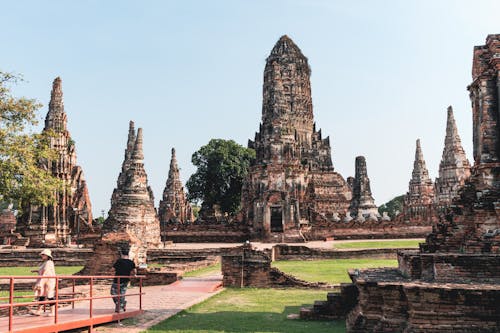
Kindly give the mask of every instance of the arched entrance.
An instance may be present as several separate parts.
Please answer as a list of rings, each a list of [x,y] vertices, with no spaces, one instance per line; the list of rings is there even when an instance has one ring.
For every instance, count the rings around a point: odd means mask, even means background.
[[[271,232],[283,232],[283,211],[282,206],[271,206],[270,209],[270,224]]]

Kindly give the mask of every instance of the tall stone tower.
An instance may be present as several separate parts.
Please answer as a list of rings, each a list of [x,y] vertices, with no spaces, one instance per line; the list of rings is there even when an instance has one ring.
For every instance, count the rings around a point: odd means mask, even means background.
[[[461,143],[453,114],[453,110],[450,105],[447,110],[447,118],[446,135],[442,157],[439,168],[439,176],[435,181],[435,202],[437,210],[442,212],[451,205],[453,198],[457,196],[459,189],[464,186],[465,182],[469,177],[471,172],[471,168]]]
[[[161,225],[170,222],[177,222],[182,223],[193,220],[193,215],[190,203],[186,199],[186,197],[182,183],[180,179],[179,170],[176,158],[175,149],[172,148],[171,154],[171,159],[169,172],[163,194],[163,199],[160,201],[158,213]]]
[[[250,169],[242,191],[242,209],[244,216],[257,235],[267,238],[275,234],[294,234],[304,226],[310,225],[319,219],[328,219],[333,213],[346,214],[351,198],[351,192],[342,176],[334,171],[332,162],[329,138],[322,139],[321,131],[316,131],[313,115],[310,80],[311,71],[307,59],[293,41],[287,36],[282,36],[272,50],[266,61],[264,72],[262,116],[262,121],[253,141],[249,141],[248,147],[256,150],[256,159]]]
[[[51,171],[54,176],[62,180],[65,186],[61,192],[55,194],[57,202],[52,206],[43,206],[29,205],[23,208],[24,213],[17,226],[17,230],[24,236],[30,238],[30,246],[59,245],[67,244],[71,237],[78,239],[80,235],[88,231],[93,231],[91,204],[88,191],[81,166],[76,165],[77,161],[74,141],[73,141],[67,128],[67,117],[64,108],[61,79],[57,77],[53,82],[49,107],[45,120],[44,132],[50,131],[55,135],[50,138],[50,147],[58,152],[58,158],[53,161],[40,161],[41,167]]]
[[[103,239],[111,239],[116,235],[120,235],[121,242],[129,241],[132,253],[139,263],[146,261],[146,252],[148,248],[155,248],[161,246],[160,237],[160,223],[154,207],[154,200],[151,189],[148,185],[147,176],[144,167],[143,161],[144,157],[143,152],[142,128],[137,129],[137,134],[134,133],[134,124],[130,121],[129,133],[122,170],[118,178],[117,186],[113,193],[111,201],[111,207],[108,216],[103,226]]]
[[[359,213],[365,216],[373,215],[378,216],[378,210],[373,198],[370,186],[370,181],[368,177],[367,172],[366,160],[364,156],[358,156],[355,160],[355,175],[352,186],[353,196],[350,208],[351,216],[355,216]]]
[[[417,139],[416,144],[416,150],[414,163],[414,167],[412,173],[412,177],[409,183],[409,190],[405,196],[403,209],[404,213],[404,220],[412,222],[418,222],[431,223],[434,213],[434,188],[433,183],[429,176],[428,170],[424,159],[420,143],[420,139]]]

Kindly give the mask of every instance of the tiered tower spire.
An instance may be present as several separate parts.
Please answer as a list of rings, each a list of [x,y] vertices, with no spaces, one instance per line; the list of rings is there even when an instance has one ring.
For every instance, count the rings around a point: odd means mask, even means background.
[[[453,198],[457,196],[459,189],[464,186],[465,182],[469,177],[471,172],[471,167],[461,143],[453,113],[453,109],[450,105],[447,110],[447,120],[446,133],[442,157],[439,168],[439,176],[435,181],[435,199],[437,208],[441,211],[451,204]]]
[[[350,208],[351,216],[357,216],[359,213],[367,217],[370,215],[378,216],[378,210],[373,198],[370,186],[370,181],[367,172],[366,160],[364,156],[358,156],[355,160],[355,177],[352,185],[353,195]]]
[[[330,221],[334,215],[345,215],[349,207],[351,196],[351,191],[342,176],[335,172],[332,164],[330,143],[329,138],[322,138],[321,131],[316,131],[313,114],[310,79],[311,72],[307,59],[295,43],[286,34],[278,40],[267,59],[264,71],[262,121],[253,141],[249,141],[248,147],[256,150],[256,158],[243,185],[242,196],[242,210],[246,220],[264,238],[270,237],[272,233],[281,233],[287,239],[292,240],[294,232],[301,241],[299,230],[305,225],[305,229],[316,220]]]
[[[49,104],[49,110],[46,116],[45,121],[45,125],[44,130],[52,130],[56,132],[63,132],[67,131],[67,116],[64,110],[63,94],[62,87],[62,81],[60,77],[58,77],[53,81],[53,85],[51,93],[51,98]]]
[[[61,77],[57,77],[53,82],[48,112],[45,119],[45,126],[43,132],[51,132],[49,147],[57,152],[58,156],[53,160],[44,160],[40,161],[42,167],[51,171],[54,176],[62,180],[64,186],[62,190],[55,194],[56,203],[52,206],[38,206],[29,204],[23,208],[23,214],[17,227],[18,231],[24,236],[30,238],[30,246],[44,246],[48,244],[67,244],[73,239],[79,241],[88,231],[93,232],[91,204],[88,191],[81,166],[76,165],[77,161],[75,145],[67,128],[67,115],[64,108],[62,85]]]
[[[171,158],[169,172],[163,194],[163,198],[160,202],[158,212],[161,223],[175,222],[182,223],[193,220],[191,206],[187,200],[180,177],[179,169],[177,163],[175,148],[172,148],[171,153]]]
[[[404,205],[403,209],[405,214],[405,219],[412,221],[420,221],[430,223],[434,210],[433,206],[434,200],[434,188],[433,183],[429,176],[428,172],[421,148],[420,139],[417,138],[414,165],[412,173],[412,177],[409,183],[409,190],[404,199]]]
[[[140,240],[140,244],[134,244],[137,252],[135,254],[139,262],[145,262],[147,248],[154,248],[160,246],[160,224],[153,203],[152,192],[149,186],[143,162],[144,157],[143,150],[142,128],[137,129],[137,134],[133,133],[133,123],[131,122],[129,128],[129,133],[124,161],[122,165],[122,171],[118,178],[117,187],[114,191],[111,202],[111,208],[103,227],[104,234],[117,233],[127,233],[131,235],[130,239],[136,240]],[[133,150],[130,153],[131,142],[134,138]]]

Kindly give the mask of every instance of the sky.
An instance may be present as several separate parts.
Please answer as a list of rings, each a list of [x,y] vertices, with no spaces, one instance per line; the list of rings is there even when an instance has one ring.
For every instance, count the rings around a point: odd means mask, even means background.
[[[172,147],[176,149],[177,158],[183,183],[196,171],[190,156],[212,138],[231,139],[244,146],[253,138],[261,120],[263,72],[266,58],[279,38],[285,34],[292,38],[309,60],[314,114],[317,129],[322,129],[323,137],[330,136],[333,166],[345,178],[354,175],[355,156],[365,155],[375,203],[379,205],[407,191],[413,165],[416,139],[420,138],[423,152],[432,180],[437,176],[444,143],[447,106],[453,105],[458,129],[465,150],[472,163],[472,116],[467,87],[470,83],[473,47],[484,44],[487,34],[500,33],[500,2],[483,0],[471,1],[450,0],[378,1],[292,0],[161,1],[99,0],[64,1],[64,0],[3,1],[0,13],[2,50],[0,54],[0,71],[23,74],[25,81],[13,87],[14,95],[34,98],[45,105],[38,113],[42,124],[48,109],[52,80],[59,75],[62,79],[65,108],[68,118],[68,128],[76,144],[77,162],[84,170],[95,216],[107,215],[111,197],[122,164],[130,120],[143,129],[144,139],[145,168],[158,205],[167,179]]]

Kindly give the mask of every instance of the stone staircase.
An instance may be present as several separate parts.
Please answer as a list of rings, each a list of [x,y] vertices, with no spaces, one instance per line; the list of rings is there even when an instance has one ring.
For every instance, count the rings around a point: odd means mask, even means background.
[[[298,243],[307,242],[307,240],[304,236],[300,230],[296,229],[290,229],[292,230],[287,230],[284,232],[284,236],[283,238],[285,243]]]
[[[278,243],[302,243],[307,242],[307,240],[300,230],[296,229],[290,229],[292,230],[287,230],[283,232],[272,232],[269,237],[267,241]]]
[[[331,292],[327,294],[327,301],[315,301],[312,307],[303,307],[300,311],[300,318],[308,320],[327,320],[344,318],[353,308],[357,304],[358,291],[357,287],[351,283],[344,283],[340,285],[340,292]]]
[[[28,246],[30,242],[30,238],[29,237],[25,237],[18,235],[15,240],[11,243],[11,246],[18,247],[24,247]]]

